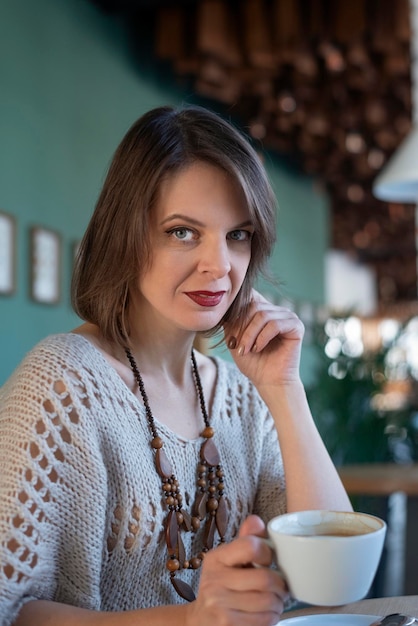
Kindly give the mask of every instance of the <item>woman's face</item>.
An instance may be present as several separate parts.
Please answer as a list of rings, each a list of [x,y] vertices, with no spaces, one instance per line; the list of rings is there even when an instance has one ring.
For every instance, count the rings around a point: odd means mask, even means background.
[[[254,229],[242,190],[222,169],[203,162],[197,162],[164,181],[154,210],[150,235],[151,245],[151,263],[139,280],[139,294],[134,300],[133,304],[141,319],[168,324],[187,331],[202,331],[211,329],[220,321],[234,300],[243,282],[251,258],[251,240]]]

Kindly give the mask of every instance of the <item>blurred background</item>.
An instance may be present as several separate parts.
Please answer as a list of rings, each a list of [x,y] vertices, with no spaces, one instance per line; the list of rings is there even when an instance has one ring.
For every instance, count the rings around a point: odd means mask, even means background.
[[[375,190],[376,183],[415,128],[414,65],[414,3],[407,0],[36,0],[2,0],[0,4],[0,386],[25,354],[45,334],[67,331],[79,323],[70,306],[69,291],[74,254],[91,214],[113,151],[130,125],[149,108],[164,104],[198,103],[213,109],[245,131],[263,160],[279,200],[278,240],[270,268],[279,285],[259,284],[267,296],[294,309],[307,325],[302,360],[302,374],[319,428],[337,465],[396,466],[415,471],[418,454],[418,338],[416,193],[384,197]],[[357,506],[390,518],[393,538],[385,566],[376,585],[376,593],[418,592],[418,580],[413,567],[418,551],[411,527],[417,515],[418,475],[414,473],[409,500],[402,485],[356,489],[352,496]]]

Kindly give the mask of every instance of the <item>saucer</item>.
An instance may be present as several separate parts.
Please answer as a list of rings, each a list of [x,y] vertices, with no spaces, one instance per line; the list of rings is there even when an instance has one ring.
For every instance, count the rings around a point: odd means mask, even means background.
[[[309,615],[284,619],[277,626],[356,626],[370,626],[373,622],[381,618],[381,616],[350,614],[317,614],[313,615]]]

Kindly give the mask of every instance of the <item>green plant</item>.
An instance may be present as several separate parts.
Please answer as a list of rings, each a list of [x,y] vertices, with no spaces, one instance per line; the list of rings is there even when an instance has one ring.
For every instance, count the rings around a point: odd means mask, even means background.
[[[351,348],[345,337],[339,337],[340,348],[330,355],[325,351],[330,338],[326,331],[326,326],[317,326],[313,333],[317,367],[315,381],[307,390],[308,399],[318,428],[336,465],[353,463],[394,462],[408,462],[418,458],[417,413],[408,401],[402,408],[387,410],[381,408],[386,386],[390,372],[388,366],[388,355],[393,343],[376,351],[363,352]],[[338,324],[341,320],[333,320]]]

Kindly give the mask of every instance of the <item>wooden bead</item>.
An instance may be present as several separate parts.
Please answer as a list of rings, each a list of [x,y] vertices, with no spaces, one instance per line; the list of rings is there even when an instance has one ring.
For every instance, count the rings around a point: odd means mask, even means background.
[[[163,448],[157,448],[155,458],[157,471],[160,477],[164,479],[168,479],[172,480],[173,474],[172,466],[165,453]]]
[[[191,517],[189,513],[185,509],[181,509],[181,513],[183,516],[183,528],[188,532],[192,531]]]
[[[165,526],[165,535],[167,547],[170,554],[177,554],[178,544],[179,528],[176,515],[174,511],[170,511],[166,519]]]
[[[199,529],[201,524],[201,520],[198,517],[194,516],[191,519],[191,525],[193,529],[195,531]]]
[[[216,511],[216,510],[218,507],[218,500],[215,498],[210,498],[207,504],[207,509],[210,511]]]
[[[198,569],[201,565],[201,559],[197,557],[193,557],[190,561],[191,568],[194,569]]]
[[[163,439],[162,441],[161,437],[157,436],[158,437],[153,438],[151,442],[151,444],[152,448],[157,449],[158,449],[162,448],[163,444]]]
[[[180,562],[175,558],[169,558],[166,563],[166,566],[169,571],[172,572],[178,571],[180,568]]]
[[[207,426],[203,431],[201,434],[202,436],[206,438],[210,438],[213,437],[215,432],[213,428],[209,426]]]
[[[220,462],[219,452],[218,451],[215,444],[212,439],[207,439],[203,444],[201,448],[200,454],[202,461],[204,461],[210,466],[217,466]]]
[[[222,541],[227,529],[228,515],[227,507],[225,497],[220,497],[218,503],[218,507],[216,513],[216,525]]]
[[[180,563],[181,564],[186,560],[186,556],[184,544],[182,540],[180,530],[178,530],[178,550],[176,555]],[[181,569],[181,565],[180,566]]]
[[[193,515],[197,517],[201,520],[205,518],[207,509],[206,511],[207,495],[204,491],[200,493],[196,497],[193,510]]]
[[[204,537],[203,541],[206,548],[211,549],[213,548],[215,536],[216,526],[216,518],[213,511],[210,518],[207,521],[205,525],[204,532]]]
[[[170,580],[174,588],[179,595],[186,601],[191,602],[196,599],[195,595],[192,589],[188,584],[181,580],[177,580],[174,575],[174,573],[170,573]]]
[[[179,511],[177,511],[176,514],[177,520],[177,522],[180,526],[183,523],[184,519],[184,514]]]

